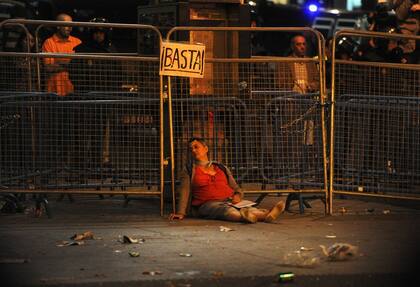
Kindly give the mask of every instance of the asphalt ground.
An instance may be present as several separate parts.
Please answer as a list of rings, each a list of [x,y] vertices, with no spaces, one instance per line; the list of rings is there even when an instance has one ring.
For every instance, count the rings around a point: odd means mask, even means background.
[[[31,210],[34,204],[29,198],[24,204],[28,207],[24,213],[0,214],[0,286],[175,286],[179,287],[200,286],[417,286],[420,236],[419,222],[420,210],[412,207],[358,199],[334,199],[334,216],[325,216],[322,202],[318,200],[311,201],[312,207],[300,215],[296,203],[273,223],[248,224],[199,219],[188,219],[172,222],[159,216],[159,199],[150,199],[131,200],[127,207],[123,207],[123,196],[107,197],[102,200],[95,196],[75,196],[75,202],[70,202],[66,199],[58,201],[52,195],[49,199],[53,217],[49,218],[44,214],[36,218]],[[345,243],[358,247],[355,257],[345,261],[330,261],[323,253],[319,245],[329,247],[335,243]],[[84,244],[72,246],[59,246],[71,241],[70,237],[88,231],[94,233],[94,239],[83,240]],[[278,273],[293,272],[293,281],[278,283]],[[125,235],[144,242],[137,244],[124,244],[119,241]],[[265,199],[260,206],[268,208],[280,199],[273,196]],[[221,231],[221,225],[233,229],[227,232]],[[129,252],[138,252],[138,257],[131,257]]]

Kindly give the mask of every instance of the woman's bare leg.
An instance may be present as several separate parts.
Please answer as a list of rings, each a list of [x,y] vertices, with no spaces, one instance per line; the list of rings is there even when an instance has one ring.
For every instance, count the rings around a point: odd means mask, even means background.
[[[266,218],[269,213],[269,210],[265,209],[261,209],[253,208],[251,212],[256,216],[258,221],[265,221]]]
[[[231,209],[229,209],[225,216],[225,220],[229,221],[238,222],[243,221],[241,213],[237,210],[233,208]]]

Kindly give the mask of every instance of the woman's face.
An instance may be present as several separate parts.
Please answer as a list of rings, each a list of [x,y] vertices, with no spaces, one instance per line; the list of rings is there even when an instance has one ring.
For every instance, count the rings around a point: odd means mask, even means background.
[[[197,160],[208,160],[207,153],[208,155],[208,147],[204,145],[204,144],[196,140],[190,143],[190,148],[192,156]]]

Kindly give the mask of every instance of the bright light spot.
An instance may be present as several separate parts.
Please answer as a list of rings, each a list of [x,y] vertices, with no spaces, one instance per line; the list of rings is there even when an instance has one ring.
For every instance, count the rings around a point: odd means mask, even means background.
[[[343,38],[339,40],[338,45],[341,45],[347,40],[346,37],[343,37]]]
[[[341,12],[337,9],[332,9],[328,11],[331,13],[334,14],[338,14]]]
[[[252,1],[250,1],[247,3],[251,6],[256,6],[256,2]]]
[[[309,11],[313,13],[318,11],[318,6],[314,4],[310,4],[308,7]]]

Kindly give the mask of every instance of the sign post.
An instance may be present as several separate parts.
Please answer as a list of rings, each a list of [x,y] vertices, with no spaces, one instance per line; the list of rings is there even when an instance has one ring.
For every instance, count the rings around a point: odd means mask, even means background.
[[[176,76],[194,78],[204,78],[205,50],[205,45],[170,42],[161,42],[160,57],[160,69],[159,74],[161,77],[161,109],[163,110],[161,122],[162,126],[170,127],[162,130],[163,142],[163,177],[165,180],[163,190],[165,199],[172,195],[172,212],[176,212],[175,207],[175,189],[174,166],[173,128],[172,125],[172,106],[171,95],[170,76]]]

